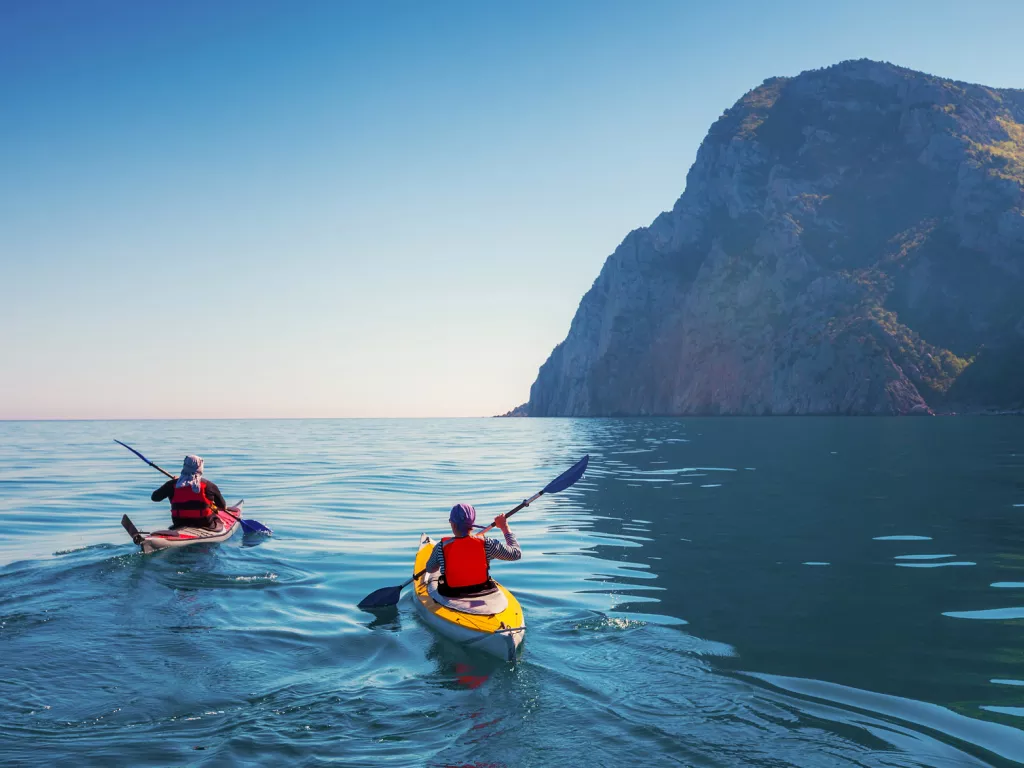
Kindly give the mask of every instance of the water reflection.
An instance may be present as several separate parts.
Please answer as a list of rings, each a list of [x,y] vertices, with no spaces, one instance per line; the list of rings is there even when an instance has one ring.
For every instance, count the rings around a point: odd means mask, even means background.
[[[374,609],[373,611],[366,611],[374,617],[370,621],[365,622],[365,626],[370,629],[397,632],[401,630],[401,626],[400,613],[397,605]]]
[[[265,534],[257,533],[243,532],[241,543],[241,547],[252,548],[260,546],[266,543],[268,538]]]
[[[965,567],[976,566],[978,563],[971,561],[947,561],[949,562],[931,563],[911,563],[903,562],[894,564],[898,567],[911,568],[931,568],[954,567]]]
[[[943,613],[944,616],[955,618],[982,620],[994,620],[999,621],[1019,619],[1024,618],[1024,607],[1011,607],[1007,608],[1002,608],[981,610],[959,611],[948,611]]]
[[[889,536],[879,536],[873,537],[873,540],[878,541],[929,541],[933,539],[927,536],[911,535],[891,535]]]
[[[441,687],[468,690],[477,689],[489,680],[498,671],[507,669],[510,665],[503,661],[465,646],[454,643],[442,637],[432,637],[426,656],[434,665],[433,681]]]

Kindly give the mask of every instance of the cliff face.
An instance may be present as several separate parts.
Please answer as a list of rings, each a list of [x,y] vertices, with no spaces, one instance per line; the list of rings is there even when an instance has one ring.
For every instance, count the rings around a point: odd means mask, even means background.
[[[567,336],[542,366],[525,405],[515,411],[525,415],[758,414],[906,414],[941,408],[1024,408],[1024,91],[994,89],[945,80],[882,63],[856,60],[788,79],[771,79],[742,98],[711,127],[687,176],[685,191],[671,211],[629,234],[605,263],[595,283],[582,300]]]

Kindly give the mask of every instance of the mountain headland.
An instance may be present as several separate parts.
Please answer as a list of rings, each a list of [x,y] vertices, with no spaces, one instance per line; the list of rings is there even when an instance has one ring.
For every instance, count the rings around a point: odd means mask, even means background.
[[[787,78],[771,78],[741,98],[712,125],[687,176],[683,196],[649,226],[630,232],[607,260],[578,307],[567,336],[542,365],[527,402],[508,415],[571,416],[722,414],[895,414],[1024,409],[1024,92],[957,82],[874,61],[857,60]]]

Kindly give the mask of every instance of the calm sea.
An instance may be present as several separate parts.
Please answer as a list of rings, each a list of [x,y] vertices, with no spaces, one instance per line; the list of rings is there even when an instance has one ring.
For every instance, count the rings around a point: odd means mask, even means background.
[[[916,419],[772,419],[528,420],[522,419],[40,422],[0,423],[0,760],[4,765],[701,766],[947,766],[1024,764],[1024,417]],[[526,555],[520,563],[497,563],[494,574],[520,597],[530,627],[518,664],[506,664],[453,646],[420,623],[406,594],[395,610],[374,616],[354,607],[366,593],[408,578],[420,532],[442,533],[451,504],[465,500],[488,518],[537,491],[586,452],[593,457],[585,479],[565,493],[543,499],[511,520]],[[226,544],[141,556],[118,524],[125,512],[144,530],[167,524],[167,508],[148,499],[164,478],[112,441],[126,441],[172,472],[186,453],[198,453],[230,502],[245,497],[245,514],[275,529],[272,539],[237,536]]]

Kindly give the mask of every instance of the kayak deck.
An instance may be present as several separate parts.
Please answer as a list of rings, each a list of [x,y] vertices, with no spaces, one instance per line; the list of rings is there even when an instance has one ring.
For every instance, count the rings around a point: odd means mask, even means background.
[[[502,611],[492,614],[474,614],[457,611],[434,600],[429,593],[431,588],[435,589],[439,574],[426,574],[415,582],[414,604],[417,611],[427,624],[444,636],[454,641],[509,661],[515,661],[517,650],[525,636],[526,628],[522,608],[513,594],[500,584],[494,583],[507,599],[507,606]],[[421,538],[414,566],[414,573],[424,569],[435,544],[425,532]]]

